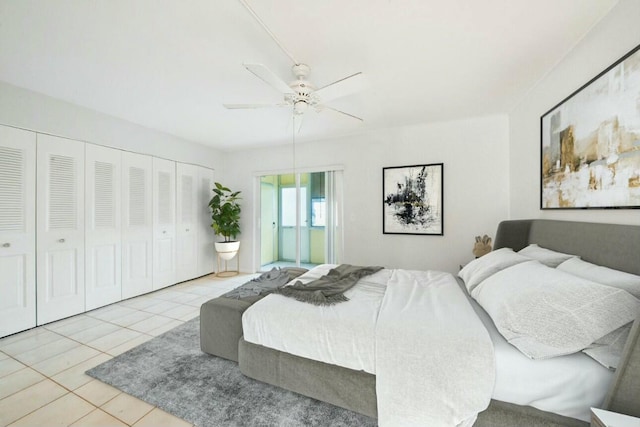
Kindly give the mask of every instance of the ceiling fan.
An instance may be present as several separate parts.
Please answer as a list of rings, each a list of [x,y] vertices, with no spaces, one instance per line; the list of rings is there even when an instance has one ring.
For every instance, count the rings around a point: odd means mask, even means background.
[[[350,75],[318,89],[307,79],[311,70],[309,66],[297,61],[245,0],[238,0],[280,48],[293,62],[292,73],[295,79],[288,84],[265,66],[261,64],[243,64],[246,69],[280,92],[283,96],[283,102],[275,104],[222,104],[225,108],[232,109],[283,108],[290,107],[292,111],[294,134],[299,132],[304,114],[311,109],[319,112],[327,110],[355,119],[362,122],[362,118],[326,105],[326,102],[354,93],[362,89],[363,83],[362,73],[360,72]]]
[[[310,109],[320,112],[325,110],[332,111],[363,122],[363,119],[354,115],[326,105],[326,102],[354,93],[362,89],[362,73],[360,72],[350,75],[318,89],[307,79],[311,69],[307,64],[298,63],[292,66],[292,72],[295,79],[288,84],[265,66],[261,64],[243,64],[246,69],[283,94],[283,102],[272,104],[223,104],[224,108],[231,109],[283,108],[288,107],[292,108],[295,132],[299,132],[302,122],[303,115]]]

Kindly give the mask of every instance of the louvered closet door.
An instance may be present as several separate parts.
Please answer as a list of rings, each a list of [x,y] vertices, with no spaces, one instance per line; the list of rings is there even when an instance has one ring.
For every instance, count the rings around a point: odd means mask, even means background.
[[[153,242],[153,289],[159,289],[176,283],[176,264],[175,260],[176,246],[176,205],[175,201],[176,193],[175,181],[176,173],[176,162],[157,158],[153,158],[153,231],[154,235]]]
[[[0,126],[0,337],[31,328],[36,326],[35,276],[35,188],[36,133]]]
[[[179,282],[188,280],[198,276],[198,243],[197,239],[198,229],[198,167],[193,165],[178,163],[176,165],[177,200],[176,207],[177,218],[176,237],[176,281]]]
[[[213,170],[202,167],[198,167],[198,242],[198,277],[214,272],[215,256],[214,243],[215,239],[215,235],[211,225],[211,212],[208,204],[213,195],[212,189],[214,184]]]
[[[85,144],[81,142],[38,134],[37,139],[37,294],[37,323],[40,325],[85,311],[84,258],[84,156]]]
[[[85,272],[86,310],[90,310],[122,300],[121,270],[121,151],[114,149],[87,144],[85,155],[85,196]]]
[[[152,291],[153,251],[152,180],[152,171],[153,161],[151,156],[122,152],[122,159],[122,292],[123,298],[129,298]]]

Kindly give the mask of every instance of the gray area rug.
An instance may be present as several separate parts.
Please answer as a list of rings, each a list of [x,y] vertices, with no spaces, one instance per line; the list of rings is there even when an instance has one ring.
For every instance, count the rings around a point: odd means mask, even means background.
[[[89,375],[200,427],[219,426],[376,426],[376,420],[359,414],[245,377],[236,363],[203,353],[199,344],[199,317],[181,325],[88,371]]]

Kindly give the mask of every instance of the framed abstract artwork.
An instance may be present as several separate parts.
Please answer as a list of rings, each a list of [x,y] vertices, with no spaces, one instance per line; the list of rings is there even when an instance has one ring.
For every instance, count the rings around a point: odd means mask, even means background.
[[[629,209],[640,208],[640,45],[550,110],[541,117],[541,186],[540,209]]]
[[[443,235],[443,163],[433,164],[392,167],[383,167],[383,234],[389,234]]]

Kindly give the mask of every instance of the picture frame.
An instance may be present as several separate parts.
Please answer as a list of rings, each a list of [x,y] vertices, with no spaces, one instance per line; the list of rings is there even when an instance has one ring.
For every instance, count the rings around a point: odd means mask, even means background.
[[[383,167],[383,197],[382,201],[383,213],[383,234],[436,235],[442,236],[444,231],[443,198],[443,163],[403,166]]]
[[[540,209],[640,209],[640,44],[540,117],[541,140],[540,151]]]

